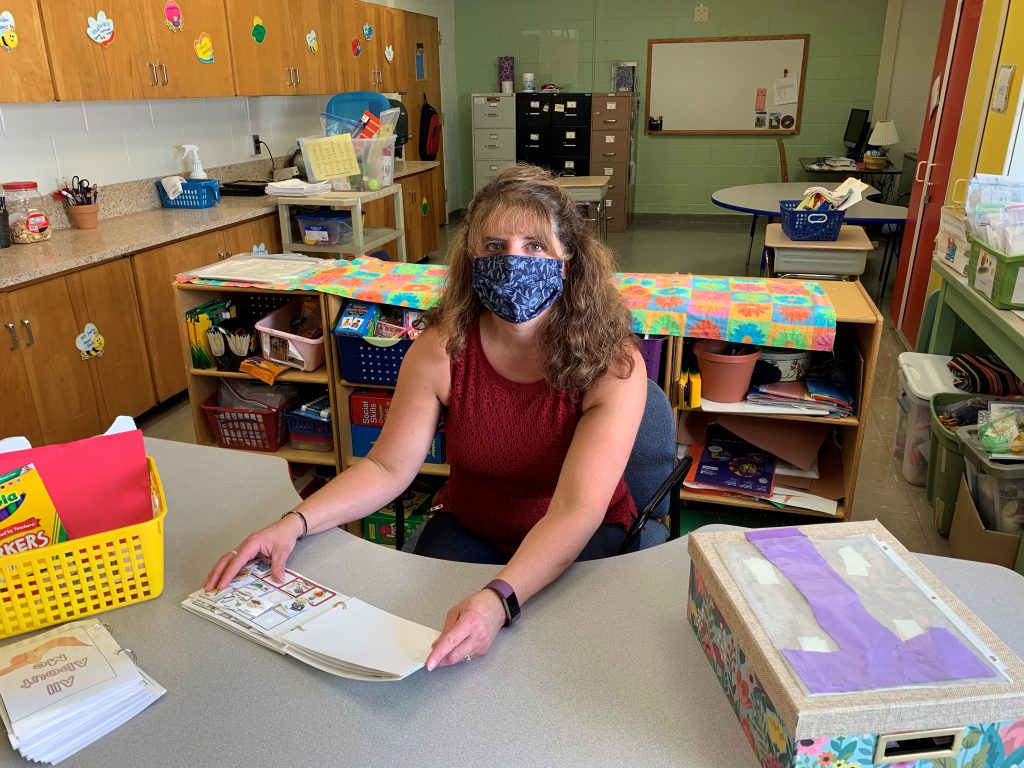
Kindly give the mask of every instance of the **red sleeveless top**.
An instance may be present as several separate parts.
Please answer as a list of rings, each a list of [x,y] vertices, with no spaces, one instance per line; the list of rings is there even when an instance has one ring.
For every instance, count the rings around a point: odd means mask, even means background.
[[[469,530],[503,550],[514,551],[531,528],[546,514],[580,416],[579,402],[572,399],[570,392],[553,390],[544,379],[531,383],[519,383],[506,379],[493,368],[483,352],[478,320],[468,330],[466,347],[459,359],[451,363],[451,394],[445,422],[446,456],[451,467],[450,478],[437,499],[444,512],[452,514]],[[603,522],[628,527],[637,510],[623,478],[619,479]]]

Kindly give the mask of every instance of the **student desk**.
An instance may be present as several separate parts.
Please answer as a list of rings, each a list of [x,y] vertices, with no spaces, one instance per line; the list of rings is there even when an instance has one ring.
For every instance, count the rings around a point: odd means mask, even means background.
[[[727,209],[752,214],[747,259],[749,265],[758,216],[764,216],[770,220],[779,218],[779,200],[803,199],[806,188],[813,185],[807,182],[787,182],[743,185],[721,189],[712,194],[711,199],[714,204]],[[907,208],[879,203],[868,200],[863,200],[847,209],[844,222],[848,224],[891,224],[897,227],[897,248],[907,216]],[[863,193],[867,195],[878,193],[876,189],[870,187]]]
[[[143,713],[64,763],[69,768],[106,768],[131,764],[149,767],[217,765],[232,768],[347,766],[400,768],[430,766],[660,766],[704,768],[756,768],[758,763],[685,617],[689,567],[685,538],[640,553],[572,566],[554,585],[527,603],[521,623],[500,633],[490,655],[430,673],[421,671],[400,682],[366,683],[336,678],[261,647],[178,607],[180,600],[199,585],[216,557],[237,544],[245,532],[277,517],[297,501],[281,460],[255,454],[148,439],[147,446],[158,465],[167,495],[165,591],[158,599],[102,614],[117,640],[137,653],[140,665],[169,692]],[[295,570],[412,620],[440,628],[447,608],[491,578],[499,567],[446,562],[395,552],[334,529],[299,543],[289,563]],[[997,567],[927,556],[922,559],[1018,653],[1024,653],[1024,577]],[[0,752],[1,765],[28,765],[7,748]]]
[[[561,176],[556,178],[556,184],[562,188],[574,202],[580,205],[587,205],[588,209],[594,207],[594,216],[586,220],[595,223],[601,240],[607,243],[607,210],[605,202],[609,190],[612,177],[608,176]]]

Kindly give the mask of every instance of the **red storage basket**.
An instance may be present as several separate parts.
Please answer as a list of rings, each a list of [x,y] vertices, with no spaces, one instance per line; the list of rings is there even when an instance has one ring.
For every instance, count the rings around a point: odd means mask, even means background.
[[[286,420],[282,416],[288,404],[279,408],[268,408],[264,411],[246,408],[226,408],[217,405],[218,394],[215,393],[201,405],[217,445],[221,447],[270,452],[278,451],[284,441],[287,425]]]

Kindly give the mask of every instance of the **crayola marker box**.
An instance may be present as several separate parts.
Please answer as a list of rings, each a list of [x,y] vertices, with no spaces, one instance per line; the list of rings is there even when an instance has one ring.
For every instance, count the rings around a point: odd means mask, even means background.
[[[0,557],[43,547],[68,540],[67,535],[59,516],[40,476],[33,464],[29,464],[0,475]]]

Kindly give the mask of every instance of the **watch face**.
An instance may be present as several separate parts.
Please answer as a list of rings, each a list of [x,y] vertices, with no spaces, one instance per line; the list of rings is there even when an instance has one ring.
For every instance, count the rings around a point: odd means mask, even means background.
[[[507,616],[507,624],[511,625],[519,618],[521,611],[518,599],[513,591],[504,601],[506,606]]]

